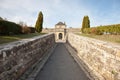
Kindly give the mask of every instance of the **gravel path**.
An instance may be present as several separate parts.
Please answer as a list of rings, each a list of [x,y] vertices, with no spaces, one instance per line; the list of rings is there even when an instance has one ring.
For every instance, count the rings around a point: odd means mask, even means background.
[[[36,78],[36,80],[89,80],[89,79],[85,74],[83,71],[74,60],[69,54],[69,53],[65,47],[63,43],[58,43],[57,48],[56,46],[55,50],[51,56],[48,60],[44,67],[39,73]]]

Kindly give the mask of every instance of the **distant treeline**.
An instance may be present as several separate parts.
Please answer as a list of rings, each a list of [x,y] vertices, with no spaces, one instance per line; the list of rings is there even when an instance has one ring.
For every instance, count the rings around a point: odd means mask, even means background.
[[[113,24],[115,25],[110,25],[100,26],[88,28],[85,28],[83,32],[89,34],[95,34],[99,35],[106,34],[120,34],[120,24]]]
[[[0,35],[12,35],[21,34],[34,33],[35,32],[35,28],[31,27],[26,26],[28,25],[22,26],[13,22],[8,21],[4,20],[1,20],[0,18]]]

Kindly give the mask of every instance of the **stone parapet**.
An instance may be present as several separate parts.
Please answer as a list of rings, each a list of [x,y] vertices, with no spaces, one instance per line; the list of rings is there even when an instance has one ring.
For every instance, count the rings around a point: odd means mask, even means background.
[[[67,42],[74,48],[77,53],[77,55],[80,59],[81,60],[82,60],[89,69],[90,73],[96,75],[98,78],[95,79],[99,80],[97,79],[102,80],[120,80],[120,45],[117,45],[110,43],[98,40],[91,38],[80,36],[72,33],[68,33]]]
[[[55,43],[55,38],[54,34],[50,33],[52,34],[41,35],[43,36],[38,36],[33,38],[25,39],[18,41],[8,44],[0,46],[0,80],[15,80],[19,78],[29,67],[35,63],[44,55],[46,51],[53,47]]]

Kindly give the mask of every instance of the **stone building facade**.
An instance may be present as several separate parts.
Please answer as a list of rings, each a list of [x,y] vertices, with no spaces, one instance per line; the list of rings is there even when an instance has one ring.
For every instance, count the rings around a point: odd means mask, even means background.
[[[66,39],[66,35],[67,31],[66,28],[66,24],[61,22],[60,22],[56,24],[55,27],[55,33],[54,31],[55,35],[55,40],[58,41],[60,40],[65,41]]]
[[[44,33],[54,33],[55,35],[55,40],[58,41],[66,41],[66,37],[68,32],[72,32],[72,33],[76,32],[80,32],[80,28],[67,28],[67,24],[66,26],[65,21],[64,23],[62,22],[58,22],[55,26],[55,28],[46,28],[41,31]]]

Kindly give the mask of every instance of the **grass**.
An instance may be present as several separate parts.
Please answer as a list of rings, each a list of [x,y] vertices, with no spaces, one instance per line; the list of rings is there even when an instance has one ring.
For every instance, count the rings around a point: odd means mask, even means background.
[[[99,35],[87,34],[79,34],[79,33],[77,34],[83,36],[97,39],[101,40],[115,43],[119,43],[120,45],[120,35]]]
[[[6,36],[0,36],[0,44],[7,43],[15,41],[22,39],[29,38],[36,36],[37,36],[45,34],[46,33],[32,33],[28,34],[24,34],[18,35]]]

